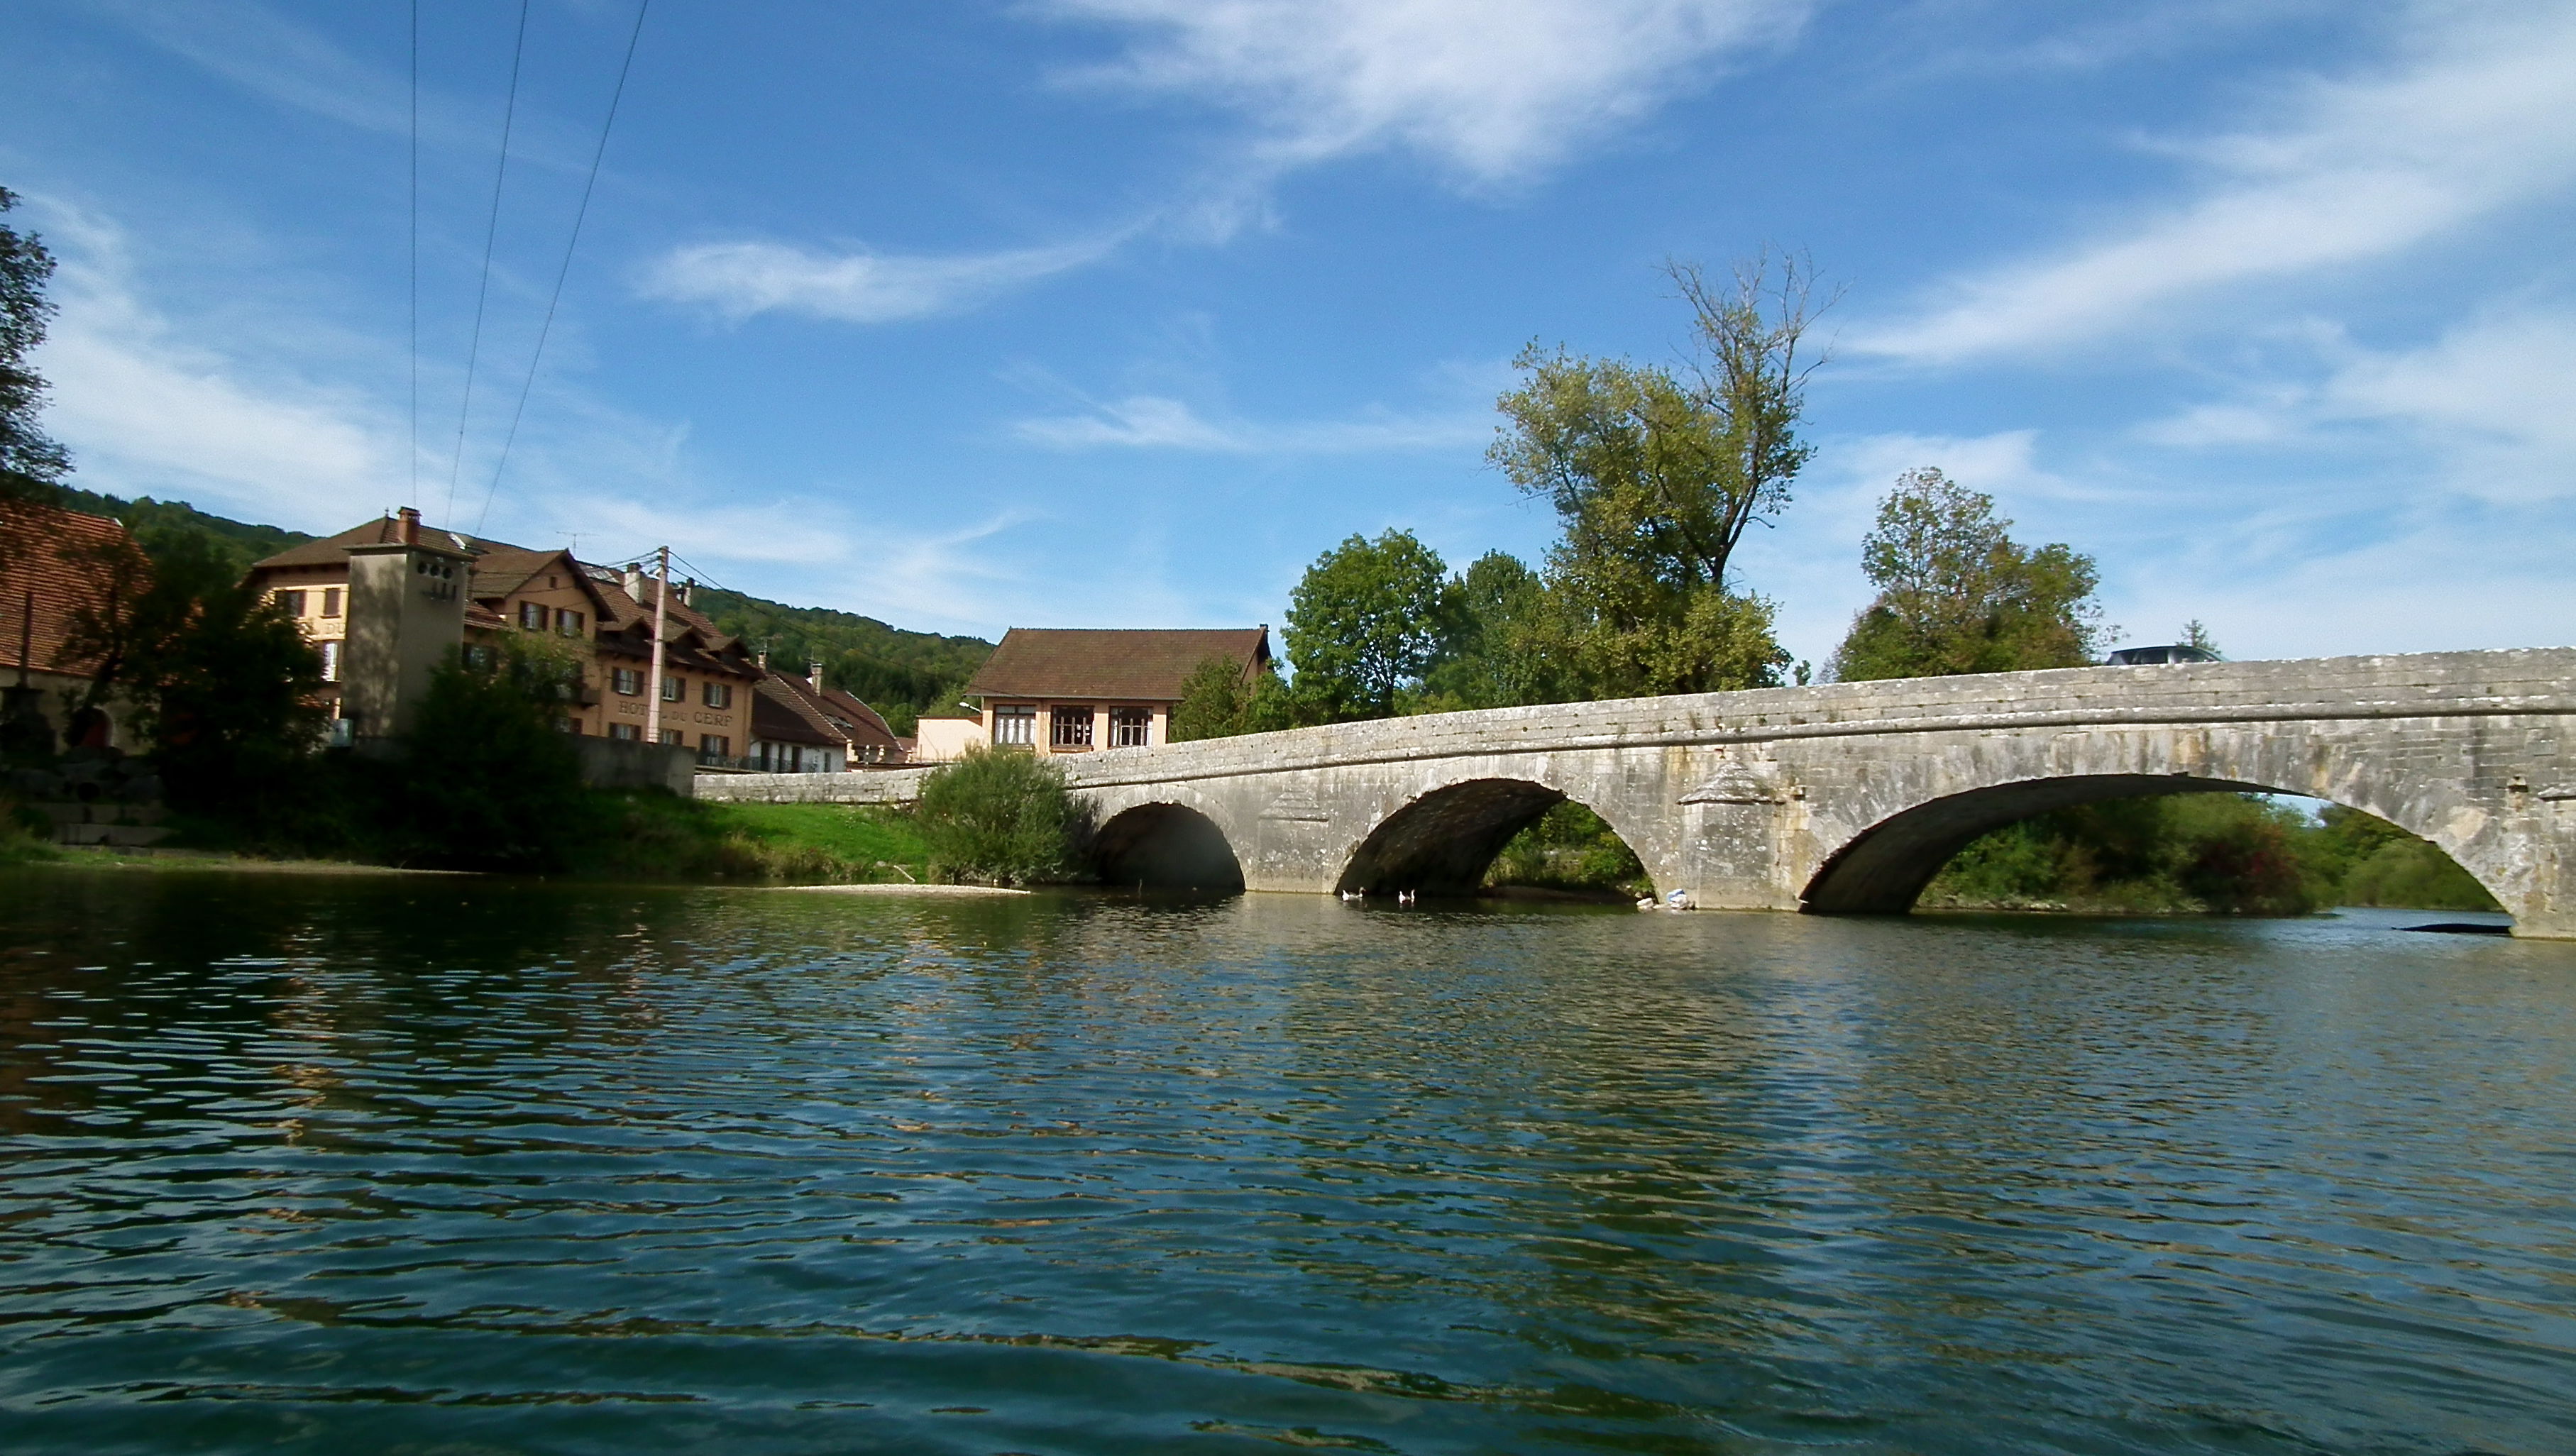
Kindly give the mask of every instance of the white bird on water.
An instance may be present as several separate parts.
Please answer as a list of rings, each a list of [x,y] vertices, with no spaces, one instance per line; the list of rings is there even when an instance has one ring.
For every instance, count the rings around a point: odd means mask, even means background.
[[[1340,899],[1345,902],[1361,901],[1365,898],[1365,890],[1344,890],[1339,893]]]
[[[1410,905],[1416,902],[1418,892],[1413,890],[1398,891],[1396,898],[1399,905]]]

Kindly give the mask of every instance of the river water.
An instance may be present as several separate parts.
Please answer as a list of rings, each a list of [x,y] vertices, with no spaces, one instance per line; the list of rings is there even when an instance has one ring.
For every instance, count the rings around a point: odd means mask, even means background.
[[[0,877],[0,1446],[30,1451],[563,1452],[1892,1452],[2569,1453],[2576,1443],[2576,946],[2398,931],[2441,915],[2365,912],[2290,922],[1662,915],[1590,909],[1402,909],[1293,897],[1145,903],[1079,896],[925,901],[774,892],[59,872]]]

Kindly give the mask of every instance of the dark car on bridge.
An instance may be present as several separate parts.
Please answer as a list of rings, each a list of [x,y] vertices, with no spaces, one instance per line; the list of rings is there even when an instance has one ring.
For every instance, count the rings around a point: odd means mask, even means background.
[[[2109,654],[2106,665],[2128,666],[2155,665],[2219,661],[2218,654],[2207,649],[2187,644],[2168,644],[2117,649]]]

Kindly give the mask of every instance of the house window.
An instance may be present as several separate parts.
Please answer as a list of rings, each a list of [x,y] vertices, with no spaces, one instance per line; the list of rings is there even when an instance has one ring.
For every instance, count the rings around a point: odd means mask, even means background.
[[[332,684],[340,681],[340,659],[342,642],[334,640],[318,643],[321,660],[321,680]]]
[[[999,745],[1034,746],[1035,707],[1022,705],[999,707],[994,710],[991,741]]]
[[[561,732],[571,735],[578,735],[582,732],[580,719],[566,716],[558,720],[558,727]]]
[[[627,696],[640,696],[643,691],[643,674],[641,670],[628,668],[614,668],[611,673],[614,692]]]
[[[518,624],[523,630],[543,631],[547,624],[548,609],[542,605],[532,602],[521,602],[518,608]]]
[[[701,736],[700,753],[702,758],[720,758],[728,755],[730,750],[730,740],[726,735],[706,734]]]
[[[662,700],[668,702],[679,702],[685,700],[685,681],[677,676],[665,675],[662,684]]]
[[[1150,739],[1152,711],[1145,708],[1113,708],[1109,713],[1112,747],[1148,746]]]
[[[624,742],[640,742],[642,738],[642,730],[640,725],[625,723],[612,723],[609,727],[609,735],[612,740]]]
[[[660,733],[660,742],[667,746],[682,746],[684,742],[684,734],[678,729],[663,729]]]
[[[300,590],[284,590],[276,593],[275,598],[288,615],[300,618],[305,615],[306,599],[307,594]]]
[[[342,588],[329,588],[322,591],[322,606],[320,615],[325,618],[337,618],[341,616]]]
[[[465,666],[478,670],[488,669],[492,662],[490,650],[487,646],[480,644],[471,644],[464,647],[462,655]]]
[[[702,682],[702,702],[705,707],[722,709],[730,707],[732,695],[732,685],[713,681]]]
[[[559,634],[570,637],[583,636],[584,614],[566,609],[557,609],[554,613],[555,626]]]
[[[1050,710],[1051,729],[1050,741],[1052,747],[1091,747],[1094,741],[1094,712],[1090,707],[1057,705]]]

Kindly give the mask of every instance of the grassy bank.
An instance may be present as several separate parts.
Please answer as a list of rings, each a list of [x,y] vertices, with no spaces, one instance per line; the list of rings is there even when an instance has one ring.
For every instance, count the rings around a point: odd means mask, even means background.
[[[571,872],[582,878],[626,880],[733,881],[775,883],[858,883],[929,878],[929,848],[909,813],[872,806],[704,802],[639,791],[595,795],[602,831],[588,836],[573,850]]]

